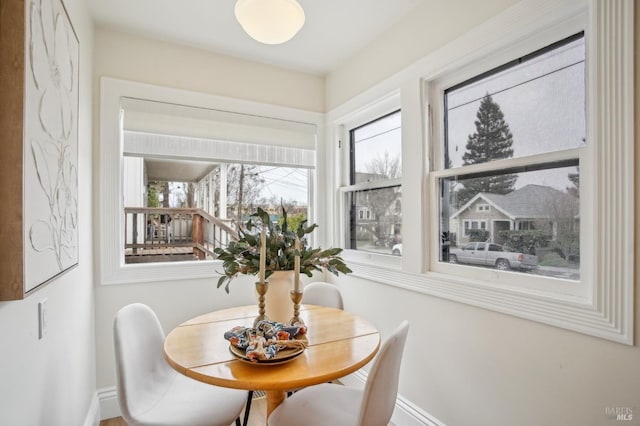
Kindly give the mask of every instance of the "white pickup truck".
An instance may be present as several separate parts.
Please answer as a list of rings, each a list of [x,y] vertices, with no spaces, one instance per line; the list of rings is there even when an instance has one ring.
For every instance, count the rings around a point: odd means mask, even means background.
[[[451,248],[449,252],[449,262],[489,266],[494,266],[500,270],[520,269],[521,270],[530,270],[538,268],[538,256],[509,251],[499,244],[480,242],[473,242],[465,245],[461,248]]]

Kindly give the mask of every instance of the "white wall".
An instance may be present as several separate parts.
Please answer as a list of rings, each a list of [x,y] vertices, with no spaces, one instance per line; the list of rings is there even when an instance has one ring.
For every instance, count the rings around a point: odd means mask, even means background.
[[[399,394],[447,425],[495,426],[560,425],[598,426],[619,423],[605,416],[605,407],[628,407],[633,409],[633,420],[624,424],[640,424],[640,349],[637,342],[640,335],[640,292],[638,288],[640,256],[640,245],[636,234],[635,309],[635,336],[636,346],[632,347],[534,322],[353,277],[335,279],[345,297],[345,308],[369,318],[387,335],[403,318],[411,322],[409,340],[403,361]],[[391,31],[389,40],[385,37],[368,47],[357,57],[340,69],[332,73],[327,80],[327,102],[331,107],[343,99],[342,94],[354,95],[406,66],[403,54],[384,55],[385,71],[379,71],[374,68],[376,52],[386,52],[394,47],[387,44],[396,41],[395,50],[399,52],[412,46],[400,44],[403,22]],[[635,107],[637,117],[640,110],[640,25],[640,8],[636,7]],[[407,22],[407,29],[416,28],[410,23],[422,20],[429,22],[428,11],[424,8],[422,16],[411,16]],[[640,200],[636,198],[636,227],[640,227]],[[640,146],[640,125],[635,121],[636,147]],[[479,12],[471,2],[466,2],[470,9],[468,14]],[[640,164],[640,150],[636,149],[636,168]],[[635,184],[640,186],[640,176],[636,173]],[[484,7],[486,2],[478,2],[478,8]]]
[[[80,45],[79,168],[79,266],[21,301],[0,302],[0,424],[21,426],[52,425],[62,426],[92,424],[97,406],[92,404],[95,393],[94,293],[93,283],[92,192],[92,144],[91,140],[92,112],[92,69],[93,29],[84,0],[64,0],[79,39]],[[48,333],[42,340],[38,340],[37,303],[48,298]]]
[[[179,45],[156,41],[97,27],[95,37],[95,77],[94,86],[97,90],[100,76],[106,76],[151,84],[279,105],[317,112],[324,112],[324,81],[322,77],[242,60],[202,50]]]
[[[326,82],[326,110],[329,111],[385,78],[389,77],[413,62],[423,57],[515,3],[519,0],[484,0],[480,1],[458,0],[427,0],[406,17],[356,55],[345,62],[342,66],[328,74]]]

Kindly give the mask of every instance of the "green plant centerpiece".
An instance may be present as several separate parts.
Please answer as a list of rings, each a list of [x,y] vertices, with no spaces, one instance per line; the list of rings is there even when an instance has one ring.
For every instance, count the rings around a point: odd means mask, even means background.
[[[281,224],[272,223],[267,212],[260,208],[250,216],[244,229],[238,231],[238,240],[230,242],[226,248],[217,248],[213,251],[223,263],[224,274],[219,278],[217,285],[218,289],[225,283],[225,291],[229,294],[229,286],[231,281],[240,274],[247,275],[257,275],[260,268],[261,227],[265,228],[266,240],[265,280],[276,271],[294,271],[295,255],[300,255],[300,273],[312,277],[313,271],[327,270],[337,276],[340,272],[346,274],[351,272],[340,255],[343,249],[339,248],[322,249],[308,247],[308,236],[317,228],[317,224],[307,225],[307,220],[301,221],[295,230],[289,228],[286,211],[283,206],[282,211],[283,220]],[[299,250],[295,249],[296,238],[300,241]]]

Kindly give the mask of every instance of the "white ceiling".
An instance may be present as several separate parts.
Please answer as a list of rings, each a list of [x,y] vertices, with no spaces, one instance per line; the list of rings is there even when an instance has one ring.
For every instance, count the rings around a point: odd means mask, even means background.
[[[306,23],[294,39],[281,45],[270,46],[260,44],[247,36],[235,19],[234,12],[235,0],[88,0],[94,20],[106,26],[149,37],[192,46],[245,59],[312,73],[323,75],[333,70],[397,22],[414,8],[428,0],[298,0],[306,13]]]

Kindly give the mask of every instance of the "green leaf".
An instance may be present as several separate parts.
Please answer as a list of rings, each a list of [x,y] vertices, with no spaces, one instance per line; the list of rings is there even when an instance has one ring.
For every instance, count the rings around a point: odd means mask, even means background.
[[[309,234],[315,230],[318,226],[317,224],[312,224],[312,225],[304,229],[304,234]]]
[[[346,266],[347,265],[343,263],[339,265],[336,265],[336,269],[340,272],[344,274],[352,273],[353,271],[349,268]]]
[[[333,248],[325,250],[324,251],[320,253],[320,257],[330,257],[335,256],[342,252],[342,249],[340,248]]]
[[[247,235],[246,237],[246,241],[249,246],[258,246],[259,244],[257,236],[251,235]]]
[[[221,288],[220,287],[224,282],[228,278],[224,275],[222,275],[218,280],[217,284],[217,288]]]

